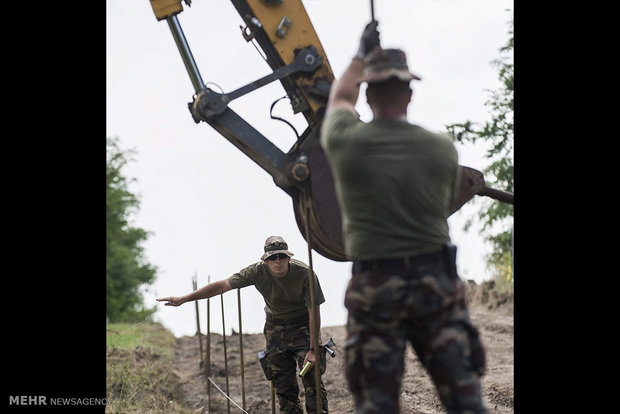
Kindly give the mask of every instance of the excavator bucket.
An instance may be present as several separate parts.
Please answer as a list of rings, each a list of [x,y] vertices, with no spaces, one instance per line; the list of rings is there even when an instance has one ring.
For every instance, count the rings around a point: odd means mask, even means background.
[[[311,247],[324,256],[335,261],[347,261],[341,230],[342,226],[340,209],[336,196],[332,172],[326,156],[319,143],[319,126],[313,132],[303,143],[299,148],[308,156],[309,176],[306,189],[292,194],[294,211],[298,226],[305,239],[310,243]],[[306,234],[306,221],[308,221],[308,230],[310,234]]]
[[[469,167],[459,166],[458,182],[456,187],[455,196],[450,207],[449,215],[451,215],[459,209],[476,195],[489,197],[505,203],[514,204],[514,197],[512,193],[488,187],[485,182],[483,174],[479,171]]]

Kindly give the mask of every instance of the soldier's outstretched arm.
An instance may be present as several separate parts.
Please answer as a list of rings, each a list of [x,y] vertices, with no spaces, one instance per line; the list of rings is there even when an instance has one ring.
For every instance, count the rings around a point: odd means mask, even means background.
[[[211,283],[186,295],[178,297],[176,296],[170,296],[155,299],[158,301],[164,301],[166,306],[179,306],[186,302],[209,298],[224,293],[232,289],[229,281],[226,279]]]

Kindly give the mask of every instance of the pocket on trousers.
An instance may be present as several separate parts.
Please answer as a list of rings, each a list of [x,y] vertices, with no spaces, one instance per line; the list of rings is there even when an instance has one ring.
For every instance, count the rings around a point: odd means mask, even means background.
[[[267,361],[267,355],[266,350],[265,350],[258,352],[259,361],[265,376],[268,381],[272,381],[273,377],[273,371]]]

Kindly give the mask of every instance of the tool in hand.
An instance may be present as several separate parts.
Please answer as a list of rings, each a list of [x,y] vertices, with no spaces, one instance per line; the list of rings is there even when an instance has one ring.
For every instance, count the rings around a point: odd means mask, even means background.
[[[322,345],[332,358],[336,357],[336,353],[332,349],[330,349],[336,345],[331,337],[330,338],[326,343]],[[312,361],[307,361],[306,363],[300,372],[299,376],[302,377],[311,369],[312,365]]]
[[[336,355],[335,351],[334,351],[330,348],[336,345],[331,337],[328,342],[323,345],[323,346],[332,358],[334,358]]]
[[[299,376],[302,377],[308,372],[312,365],[312,362],[308,360],[300,372]]]

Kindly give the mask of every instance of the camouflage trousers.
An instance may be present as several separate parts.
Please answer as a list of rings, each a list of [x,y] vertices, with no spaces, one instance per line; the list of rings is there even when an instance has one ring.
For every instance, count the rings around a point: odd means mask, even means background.
[[[408,341],[434,383],[442,404],[449,414],[470,414],[488,413],[482,398],[480,378],[484,373],[486,364],[485,352],[477,330],[471,323],[465,299],[465,286],[456,273],[456,267],[441,253],[419,256],[406,264],[402,261],[380,262],[381,265],[355,262],[345,297],[345,305],[348,309],[347,336],[345,343],[345,374],[354,399],[356,414],[391,414],[400,412],[399,401],[404,364],[404,355]]]
[[[310,335],[309,324],[307,320],[303,323],[280,324],[265,322],[264,333],[267,344],[265,356],[261,363],[267,379],[273,382],[279,405],[281,414],[303,414],[299,393],[297,369],[301,370],[304,359],[309,349],[310,343]],[[315,372],[312,368],[301,380],[304,387],[306,414],[317,414],[316,399],[317,386],[315,380]],[[324,374],[326,367],[326,350],[321,346],[319,351],[315,351],[316,358],[319,360],[320,374]],[[322,408],[321,413],[328,413],[327,393],[321,378],[319,386],[321,394]]]

